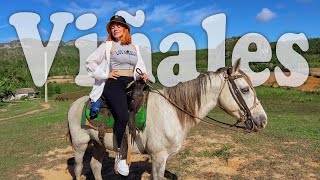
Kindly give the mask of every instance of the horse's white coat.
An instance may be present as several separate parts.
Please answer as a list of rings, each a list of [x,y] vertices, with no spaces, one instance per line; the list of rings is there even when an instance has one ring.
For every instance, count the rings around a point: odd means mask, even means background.
[[[165,99],[161,96],[155,93],[149,93],[149,97],[147,107],[147,121],[145,130],[137,135],[137,140],[133,148],[133,152],[138,153],[148,153],[152,159],[152,177],[155,179],[163,179],[164,175],[167,158],[177,153],[181,147],[189,131],[194,126],[190,124],[186,124],[185,128],[182,128],[174,107]],[[98,132],[92,129],[88,130],[81,129],[80,118],[83,106],[88,97],[86,96],[75,101],[69,111],[68,118],[69,127],[75,152],[75,159],[76,163],[75,168],[75,174],[77,179],[80,179],[82,168],[82,159],[88,143],[90,139],[93,139],[101,145],[101,144],[98,138]],[[203,119],[214,107],[221,103],[227,110],[234,111],[232,115],[238,119],[240,114],[239,108],[233,99],[226,84],[224,82],[223,72],[219,74],[211,73],[209,79],[207,76],[207,80],[211,79],[211,83],[207,82],[207,89],[201,100],[201,108],[195,115]],[[104,154],[104,148],[98,146],[91,161],[92,170],[96,180],[97,179],[102,179],[101,174],[101,164]],[[104,139],[104,143],[107,149],[114,150],[116,149],[115,137],[111,133],[107,133]],[[260,105],[252,110],[253,116],[265,115],[265,122],[266,120],[266,115],[261,105]],[[251,108],[253,102],[253,92],[249,93],[243,97]],[[238,79],[236,82],[240,88],[249,85],[244,79]]]

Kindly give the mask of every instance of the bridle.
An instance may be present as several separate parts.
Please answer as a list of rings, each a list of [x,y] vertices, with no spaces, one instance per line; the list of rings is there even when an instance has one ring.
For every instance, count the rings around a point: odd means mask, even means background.
[[[260,103],[259,99],[257,102],[257,99],[255,91],[252,85],[250,83],[249,85],[251,89],[254,94],[254,102],[252,107],[250,109],[247,105],[240,91],[235,82],[236,79],[245,77],[242,74],[232,75],[232,68],[228,68],[224,73],[224,84],[221,89],[220,94],[224,88],[225,85],[228,84],[229,90],[233,98],[242,112],[242,116],[240,113],[240,118],[236,124],[234,125],[236,125],[244,120],[245,126],[246,124],[247,129],[252,130],[253,130],[257,129],[255,124],[253,120],[253,116],[251,112],[252,108],[253,109],[260,104]],[[220,108],[226,112],[231,115],[234,111],[235,112],[240,110],[229,111],[220,104]]]
[[[211,117],[207,116],[206,117],[218,123],[231,126],[233,127],[245,129],[244,127],[238,126],[237,125],[240,121],[241,123],[244,118],[247,129],[252,131],[256,129],[256,126],[253,120],[253,115],[252,117],[251,110],[254,109],[257,105],[261,104],[260,103],[259,99],[257,102],[257,99],[255,91],[252,85],[249,85],[252,90],[254,93],[254,105],[250,108],[248,108],[248,107],[234,81],[234,80],[239,78],[243,78],[243,75],[232,75],[232,68],[229,68],[224,71],[224,85],[223,83],[221,90],[220,88],[219,98],[221,94],[221,93],[224,88],[224,86],[228,83],[229,90],[240,109],[243,113],[237,123],[233,125],[219,121]],[[150,81],[148,80],[147,79],[146,83],[150,88],[150,92],[154,92],[162,96],[163,97],[174,106],[190,116],[196,118],[205,123],[217,126],[218,125],[213,124],[186,111],[182,108],[170,100],[162,93],[157,89],[152,86]],[[222,106],[220,103],[220,108],[230,115],[232,116],[232,112],[235,112],[240,110],[230,111],[229,111]],[[137,73],[141,75],[141,70],[137,68]],[[233,130],[222,126],[218,126],[226,129]]]

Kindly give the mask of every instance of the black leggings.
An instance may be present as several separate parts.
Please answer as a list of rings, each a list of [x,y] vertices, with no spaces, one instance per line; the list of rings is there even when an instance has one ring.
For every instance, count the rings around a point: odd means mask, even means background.
[[[107,102],[108,107],[111,108],[111,112],[115,120],[114,132],[116,136],[118,147],[119,148],[120,148],[121,142],[124,135],[126,126],[128,121],[129,121],[128,106],[127,101],[128,96],[127,95],[127,90],[126,88],[129,83],[135,79],[132,77],[124,76],[120,76],[116,80],[111,78],[107,79],[107,80],[104,87],[103,95],[105,98]]]

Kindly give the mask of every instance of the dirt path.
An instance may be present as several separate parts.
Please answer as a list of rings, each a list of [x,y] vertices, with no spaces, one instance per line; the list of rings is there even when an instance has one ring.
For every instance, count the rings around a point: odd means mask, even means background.
[[[43,104],[42,107],[43,107],[42,109],[34,110],[27,112],[23,114],[18,115],[4,118],[0,118],[0,121],[5,120],[6,120],[10,119],[24,116],[28,115],[41,111],[49,109],[51,107],[50,104]]]
[[[51,76],[53,77],[48,77],[48,82],[61,83],[75,83],[75,78],[71,76]]]
[[[61,79],[48,79],[48,82],[59,83],[75,83],[75,79],[71,78],[63,78]]]
[[[294,89],[302,91],[320,91],[320,78],[312,77],[314,76],[309,76],[306,82],[302,85],[298,87],[292,88],[293,89]],[[272,72],[268,80],[264,84],[265,86],[276,87],[276,88],[279,87],[279,86],[276,81],[274,73]],[[288,72],[287,75],[289,74]]]

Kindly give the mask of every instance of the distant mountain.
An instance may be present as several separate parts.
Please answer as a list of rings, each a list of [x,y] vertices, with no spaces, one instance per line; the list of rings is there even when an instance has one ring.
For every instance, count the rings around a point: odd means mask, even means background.
[[[16,48],[21,47],[21,43],[20,40],[15,40],[11,41],[7,43],[0,43],[0,49],[3,48]],[[65,46],[66,44],[65,42],[61,41],[60,42],[59,46]],[[45,46],[48,46],[46,45],[50,42],[48,41],[44,41],[41,43]]]
[[[20,40],[15,40],[5,43],[0,43],[0,49],[7,48],[7,49],[10,48],[14,48],[21,47],[21,43]],[[75,47],[75,41],[77,40],[69,40],[71,41],[63,42],[65,41],[60,41],[59,47],[60,46],[64,46]],[[44,41],[42,42],[43,46],[47,46],[47,45],[49,41]],[[98,41],[98,45],[99,45],[104,42],[102,41]]]
[[[0,44],[0,62],[1,66],[0,71],[0,82],[7,84],[6,88],[10,88],[13,89],[23,87],[30,87],[34,85],[30,72],[28,69],[28,65],[26,60],[19,40],[15,40],[8,43]],[[61,41],[53,62],[49,72],[49,76],[56,76],[67,75],[75,77],[79,72],[80,63],[79,58],[79,50],[74,46],[75,40],[65,42]],[[315,38],[313,39],[309,39],[309,50],[306,52],[301,52],[301,49],[296,45],[293,46],[296,52],[300,53],[307,61],[311,68],[320,68],[320,38]],[[275,51],[276,43],[270,43],[272,51],[272,59],[267,63],[250,63],[250,68],[254,71],[259,72],[268,67],[273,72],[274,67],[278,66],[283,69],[286,68],[278,61]],[[199,72],[203,72],[207,71],[208,49],[201,49],[196,51],[197,69]],[[241,37],[232,37],[225,40],[225,54],[226,66],[230,66],[231,64],[232,53],[235,45]],[[156,75],[157,68],[160,62],[165,58],[169,56],[175,56],[180,53],[177,51],[170,51],[166,53],[156,52],[152,53],[152,60],[153,74]],[[249,51],[254,51],[256,47],[253,43],[249,47]],[[141,46],[141,53],[147,52],[148,50]],[[178,68],[174,68],[174,72],[178,73]],[[48,43],[47,41],[42,43],[46,46]],[[99,46],[103,41],[98,41]],[[0,90],[3,89],[0,85]]]
[[[4,43],[0,44],[0,48],[12,48],[21,47],[21,45],[20,40],[16,40],[6,43]]]
[[[0,61],[11,60],[24,60],[25,58],[22,49],[20,40],[16,40],[9,42],[0,44]],[[296,45],[293,46],[294,50],[303,55],[308,62],[311,67],[318,67],[320,56],[320,38],[314,38],[308,39],[309,45],[309,50],[306,52],[302,52],[300,48]],[[78,50],[75,46],[75,40],[71,40],[66,42],[60,41],[59,47],[56,55],[56,59],[64,60],[72,58],[72,59],[76,60],[79,58],[79,54]],[[225,40],[225,58],[228,63],[232,57],[232,53],[235,45],[241,37],[233,37]],[[166,52],[168,53],[155,52],[152,56],[154,61],[160,61],[164,58],[168,56],[177,55],[178,52]],[[208,49],[202,49],[201,50],[197,50],[196,54],[198,60],[208,60]],[[270,43],[273,54],[271,62],[277,65],[278,61],[275,55],[276,42]],[[248,49],[251,51],[255,51],[256,45],[252,43]],[[59,69],[55,75],[60,75],[59,72],[61,72],[61,66]],[[44,41],[43,45],[47,47],[48,41]],[[143,47],[139,47],[146,52],[149,50]],[[104,41],[99,41],[98,44],[99,45]],[[59,63],[59,65],[64,65]],[[73,71],[76,72],[76,70]]]
[[[71,40],[67,42],[66,41],[65,46],[75,46],[75,40]]]

